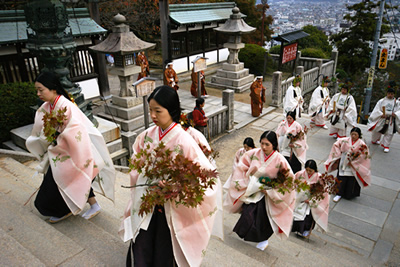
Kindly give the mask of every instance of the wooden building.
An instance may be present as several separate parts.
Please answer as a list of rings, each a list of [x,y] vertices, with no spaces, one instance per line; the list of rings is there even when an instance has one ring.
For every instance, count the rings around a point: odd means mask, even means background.
[[[25,47],[26,42],[28,41],[27,34],[28,29],[23,10],[0,10],[0,83],[25,82],[33,82],[43,66],[38,61]],[[88,47],[94,45],[94,40],[98,39],[101,35],[105,35],[107,31],[90,18],[89,10],[85,8],[75,8],[73,9],[67,9],[69,20],[69,27],[74,37],[74,40],[77,44],[77,48],[72,58],[72,63],[70,67],[70,74],[72,82],[78,82],[96,78],[97,74],[95,73],[93,60],[89,53]]]

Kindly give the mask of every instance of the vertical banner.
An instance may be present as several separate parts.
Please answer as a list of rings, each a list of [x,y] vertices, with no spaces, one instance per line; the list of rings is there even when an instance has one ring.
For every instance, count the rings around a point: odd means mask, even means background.
[[[284,64],[288,62],[296,59],[297,53],[298,44],[296,43],[295,43],[288,45],[284,46],[283,50],[282,59],[282,64]]]
[[[379,61],[378,68],[381,69],[386,69],[387,65],[387,62],[388,52],[386,48],[383,48],[381,51]]]

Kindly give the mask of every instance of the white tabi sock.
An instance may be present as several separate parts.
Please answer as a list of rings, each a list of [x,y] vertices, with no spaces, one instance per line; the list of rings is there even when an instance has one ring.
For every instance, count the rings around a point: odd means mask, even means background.
[[[81,216],[86,219],[87,219],[87,220],[92,218],[98,214],[99,213],[101,209],[100,205],[96,202],[96,203],[90,206],[92,207]]]

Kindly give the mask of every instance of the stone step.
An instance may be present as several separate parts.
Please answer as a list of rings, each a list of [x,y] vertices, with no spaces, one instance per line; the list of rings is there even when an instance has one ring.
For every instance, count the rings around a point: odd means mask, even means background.
[[[222,70],[218,70],[216,76],[219,77],[231,79],[240,79],[245,77],[249,75],[249,69],[246,68],[237,72]]]
[[[120,130],[118,126],[111,121],[101,118],[97,116],[94,116],[99,124],[98,129],[102,134],[105,141],[107,143],[111,142],[120,138]],[[10,130],[11,137],[11,141],[19,147],[27,151],[26,145],[25,144],[26,140],[30,135],[33,127],[33,123],[29,125],[24,126]]]
[[[212,80],[209,83],[208,81],[207,86],[223,90],[227,89],[234,90],[236,94],[237,93],[241,93],[249,90],[251,85],[251,82],[243,85],[241,86],[236,87],[228,85],[217,83]]]
[[[121,239],[117,235],[117,233],[111,234],[105,231],[93,223],[79,216],[73,216],[60,223],[54,224],[53,227],[60,232],[71,239],[79,245],[90,251],[92,255],[106,266],[124,266],[129,245],[129,243],[123,243]]]
[[[122,145],[122,140],[121,138],[116,140],[115,140],[108,143],[107,142],[107,147],[110,154],[111,154],[122,149],[123,148]]]
[[[5,232],[1,227],[0,230],[0,249],[1,247],[0,261],[2,266],[34,266],[32,267],[47,266],[33,255],[29,250],[24,247],[12,237]]]
[[[114,121],[122,127],[120,128],[124,131],[133,131],[138,128],[143,127],[144,123],[144,117],[142,116],[140,116],[130,120],[125,120],[118,117],[112,116],[109,114],[104,113],[100,112],[99,114],[98,112],[98,116],[108,120],[110,121]],[[149,117],[149,123],[151,120],[149,115]]]
[[[83,248],[88,249],[88,253],[85,252],[81,257],[81,264],[93,262],[89,255],[93,255],[96,260],[96,265],[112,266],[113,265],[122,266],[125,261],[126,252],[128,248],[117,235],[119,224],[118,218],[113,218],[104,211],[98,215],[100,223],[105,228],[110,228],[109,232],[93,223],[84,219],[80,216],[74,216],[64,221],[57,224],[50,225],[44,221],[45,217],[40,215],[33,206],[33,200],[31,200],[30,205],[24,208],[23,203],[27,200],[34,190],[31,186],[25,184],[23,180],[5,170],[0,168],[0,173],[2,173],[2,178],[0,182],[0,192],[8,198],[17,203],[17,206],[28,210],[31,219],[54,228],[80,245],[81,249],[75,253],[76,255],[84,250]],[[16,175],[22,175],[21,166],[16,167],[10,167]],[[6,213],[0,214],[2,219],[11,223],[15,220],[9,220],[4,214],[13,213],[9,211]],[[35,242],[36,240],[33,236],[26,239],[30,242]],[[119,211],[122,216],[123,208],[120,206]],[[7,165],[14,165],[10,159]],[[58,239],[65,239],[65,237],[58,236]],[[30,168],[22,164],[20,164],[26,169]],[[49,264],[45,262],[46,265],[56,265],[59,263],[53,264]],[[126,197],[120,200],[125,201],[127,202]],[[105,202],[100,205],[106,207]],[[28,232],[35,232],[31,228]],[[50,251],[46,247],[43,251]],[[1,204],[1,207],[8,206]],[[80,247],[75,244],[73,247]],[[128,195],[131,193],[127,190]]]
[[[2,157],[4,158],[0,158],[0,168],[1,168],[14,176],[15,180],[23,183],[30,186],[33,190],[39,187],[41,183],[43,178],[43,174],[37,174],[34,178],[33,175],[37,172],[33,169],[40,162],[36,161],[32,161],[32,168],[21,163],[16,160],[6,157]],[[32,191],[31,195],[34,192]]]
[[[119,150],[110,154],[112,161],[115,162],[120,163],[116,165],[127,166],[127,158],[129,157],[129,153],[128,149],[124,148],[123,148]]]
[[[0,194],[0,224],[2,229],[24,247],[33,255],[47,266],[56,266],[64,262],[68,259],[82,252],[84,248],[55,229],[41,218],[32,213],[29,209],[29,207],[22,206],[20,202],[15,202],[15,199],[10,197],[10,194]]]
[[[236,79],[232,79],[223,77],[215,76],[212,77],[211,82],[213,84],[217,84],[224,85],[228,87],[238,87],[246,85],[248,85],[248,88],[250,88],[250,86],[254,79],[254,75],[252,73],[251,75],[241,78]]]
[[[372,262],[366,257],[347,247],[340,246],[335,243],[328,242],[324,239],[320,238],[321,235],[325,235],[314,230],[309,240],[298,238],[293,232],[286,241],[279,240],[274,234],[269,240],[269,246],[265,252],[267,252],[278,257],[278,260],[275,262],[277,266],[285,265],[283,266],[291,265],[291,259],[293,259],[304,264],[303,266],[319,266],[323,261],[325,266],[370,266]],[[224,213],[225,240],[225,244],[234,248],[239,248],[245,250],[245,254],[253,253],[258,250],[252,242],[246,242],[239,238],[232,230],[234,226],[239,218],[239,214],[230,214]],[[256,254],[251,254],[253,259],[258,259]],[[259,259],[261,262],[268,259]],[[250,245],[247,247],[243,244]]]
[[[110,104],[105,107],[105,113],[108,114],[127,120],[133,119],[144,114],[144,109],[142,104],[133,107],[127,108],[112,104]]]
[[[120,138],[121,137],[120,133],[120,129],[117,124],[116,124],[112,121],[106,120],[97,116],[94,116],[99,123],[98,129],[102,134],[105,141],[107,143],[114,141]]]
[[[3,142],[2,147],[9,150],[17,151],[21,152],[25,152],[27,151],[23,149],[16,145],[10,140],[9,141]]]

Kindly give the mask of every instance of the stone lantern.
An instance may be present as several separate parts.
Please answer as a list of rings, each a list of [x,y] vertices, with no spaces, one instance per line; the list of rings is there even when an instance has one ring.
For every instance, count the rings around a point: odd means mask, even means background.
[[[112,54],[114,58],[114,67],[110,68],[110,73],[118,76],[120,80],[120,90],[119,97],[134,96],[132,85],[133,84],[132,75],[137,74],[141,71],[141,67],[134,64],[134,53],[155,47],[156,44],[146,42],[137,38],[133,32],[130,32],[129,26],[125,24],[126,19],[122,14],[118,14],[112,19],[115,25],[112,29],[112,31],[104,41],[94,46],[88,47],[95,52],[107,54]]]
[[[93,117],[90,107],[91,103],[86,102],[79,86],[70,80],[69,66],[71,63],[71,57],[76,49],[76,44],[73,38],[72,32],[69,26],[68,15],[65,6],[58,0],[34,0],[28,2],[25,7],[25,15],[29,28],[27,29],[28,41],[26,45],[30,52],[37,57],[39,62],[43,63],[44,67],[42,71],[52,71],[58,74],[61,84],[66,91],[74,97],[75,101],[79,107],[96,126],[97,122]]]
[[[221,26],[214,29],[216,31],[230,35],[228,42],[224,44],[224,48],[228,48],[229,52],[227,63],[223,63],[223,68],[217,71],[217,75],[212,77],[211,81],[208,85],[218,88],[227,89],[232,89],[236,92],[241,92],[249,89],[255,75],[249,75],[249,70],[244,67],[244,63],[239,62],[238,56],[239,50],[245,47],[244,43],[241,43],[241,35],[250,33],[256,30],[256,28],[249,26],[243,21],[242,16],[238,7],[234,7],[229,19]]]

